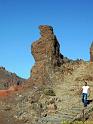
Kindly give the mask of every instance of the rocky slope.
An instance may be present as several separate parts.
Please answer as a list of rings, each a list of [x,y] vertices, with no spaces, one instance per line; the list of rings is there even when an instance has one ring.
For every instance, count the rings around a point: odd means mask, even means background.
[[[24,79],[19,77],[14,73],[12,73],[8,71],[3,67],[0,67],[0,89],[6,89],[15,84],[15,85],[20,84],[26,80]]]
[[[89,97],[90,103],[86,109],[85,110],[85,122],[87,118],[87,120],[91,120],[93,121],[92,117],[93,109],[93,105],[92,101],[93,97],[92,95],[93,91],[93,64],[89,62],[86,62],[82,60],[78,60],[74,61],[67,58],[63,56],[60,52],[60,46],[58,42],[56,37],[53,32],[53,27],[44,25],[39,27],[40,29],[41,38],[32,44],[31,50],[33,55],[35,59],[35,64],[31,70],[31,76],[27,81],[25,85],[23,85],[23,89],[18,91],[13,94],[9,96],[0,98],[0,122],[2,121],[3,124],[34,124],[61,124],[65,121],[68,121],[74,123],[75,120],[82,120],[82,115],[83,117],[82,110],[84,109],[83,105],[81,101],[81,88],[84,83],[84,80],[86,80],[91,89],[91,92]]]

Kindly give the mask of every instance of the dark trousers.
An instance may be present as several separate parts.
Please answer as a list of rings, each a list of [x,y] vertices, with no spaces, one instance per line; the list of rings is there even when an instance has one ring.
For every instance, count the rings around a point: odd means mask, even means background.
[[[82,96],[82,102],[84,103],[84,107],[86,107],[88,102],[87,101],[87,93],[83,93]]]

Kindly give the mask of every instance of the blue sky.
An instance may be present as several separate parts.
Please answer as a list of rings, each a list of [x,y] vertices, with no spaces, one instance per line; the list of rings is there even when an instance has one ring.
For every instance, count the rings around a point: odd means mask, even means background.
[[[43,25],[44,24],[53,26],[54,30],[54,34],[55,33],[60,44],[60,49],[62,54],[67,57],[73,59],[78,59],[76,58],[87,60],[85,61],[89,60],[89,48],[93,39],[93,0],[0,0],[0,66],[4,66],[8,71],[14,72],[18,75],[22,77],[27,78],[30,76],[30,70],[34,64],[34,60],[31,54],[31,46],[32,42],[37,40],[40,36],[38,28],[39,25]]]

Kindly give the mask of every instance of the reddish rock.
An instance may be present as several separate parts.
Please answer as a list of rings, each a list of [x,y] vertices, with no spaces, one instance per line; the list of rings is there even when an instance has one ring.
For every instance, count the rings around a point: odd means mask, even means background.
[[[35,64],[32,69],[31,71],[31,75],[30,80],[37,84],[45,84],[49,82],[50,82],[50,76],[49,76],[53,70],[56,66],[60,66],[62,62],[62,57],[63,57],[60,53],[60,47],[59,42],[58,42],[56,37],[53,32],[53,28],[51,26],[43,25],[44,26],[39,26],[41,37],[40,39],[35,42],[34,41],[31,47],[32,54],[35,60]]]
[[[90,62],[93,62],[93,41],[90,48]]]

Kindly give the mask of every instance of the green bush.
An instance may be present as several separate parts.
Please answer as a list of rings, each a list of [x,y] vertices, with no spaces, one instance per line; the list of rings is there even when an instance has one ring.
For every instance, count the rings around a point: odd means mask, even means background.
[[[43,91],[45,95],[54,96],[55,96],[55,93],[52,88],[45,88]]]
[[[4,89],[5,87],[3,83],[0,83],[0,90]]]

